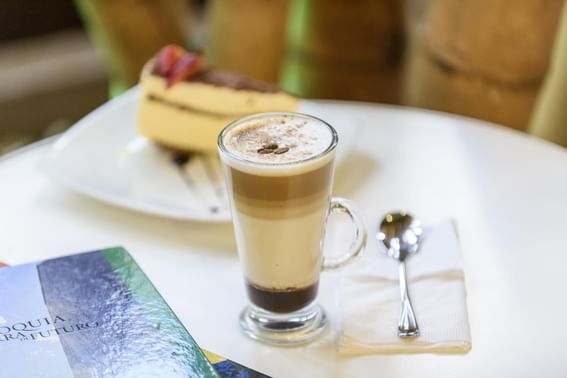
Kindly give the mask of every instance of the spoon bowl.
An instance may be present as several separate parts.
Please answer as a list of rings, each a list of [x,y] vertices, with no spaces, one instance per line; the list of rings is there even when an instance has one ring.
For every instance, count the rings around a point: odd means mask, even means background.
[[[388,256],[398,260],[403,260],[409,255],[417,253],[423,232],[420,221],[416,219],[407,212],[393,212],[386,215],[381,222],[377,234],[377,239],[383,243],[386,248],[386,252]]]

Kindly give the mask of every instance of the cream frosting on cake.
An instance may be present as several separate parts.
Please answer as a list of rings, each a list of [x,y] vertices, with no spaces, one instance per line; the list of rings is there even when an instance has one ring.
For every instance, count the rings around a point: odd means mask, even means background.
[[[149,61],[144,68],[140,79],[141,97],[138,115],[138,130],[144,136],[162,145],[183,151],[216,151],[216,140],[221,130],[230,122],[249,114],[274,111],[295,111],[300,103],[297,98],[281,90],[277,86],[267,83],[248,79],[242,76],[210,67],[203,67],[182,80],[173,83],[156,69],[159,57]]]

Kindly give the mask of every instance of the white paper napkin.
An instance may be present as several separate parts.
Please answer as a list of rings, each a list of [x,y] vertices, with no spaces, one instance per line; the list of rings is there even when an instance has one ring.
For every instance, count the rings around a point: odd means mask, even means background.
[[[401,309],[397,261],[373,251],[367,251],[366,256],[357,266],[343,274],[340,287],[339,306],[340,319],[338,340],[339,352],[345,354],[400,353],[438,352],[461,353],[469,351],[471,347],[471,340],[466,305],[466,294],[464,282],[463,262],[459,246],[456,230],[453,222],[448,221],[430,230],[427,230],[419,253],[407,260],[407,270],[410,295],[420,329],[420,336],[412,339],[402,339],[397,336],[397,326]]]

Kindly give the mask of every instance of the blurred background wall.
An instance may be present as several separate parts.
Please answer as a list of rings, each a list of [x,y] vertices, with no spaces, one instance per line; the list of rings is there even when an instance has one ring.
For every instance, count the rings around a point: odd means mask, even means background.
[[[63,130],[74,121],[106,100],[106,75],[99,57],[84,31],[72,0],[25,0],[2,0],[0,4],[0,153],[4,152],[47,135]]]
[[[542,119],[553,119],[553,130],[567,130],[565,116],[543,117],[564,106],[548,104],[566,92],[550,95],[542,92],[558,91],[556,83],[567,80],[558,57],[562,38],[557,38],[562,13],[564,0],[176,0],[2,0],[0,7],[0,153],[63,130],[109,98],[136,84],[141,66],[166,43],[177,43],[204,54],[209,63],[259,79],[278,83],[286,90],[302,97],[356,100],[415,106],[475,117],[539,135],[567,146],[567,132],[540,132]]]

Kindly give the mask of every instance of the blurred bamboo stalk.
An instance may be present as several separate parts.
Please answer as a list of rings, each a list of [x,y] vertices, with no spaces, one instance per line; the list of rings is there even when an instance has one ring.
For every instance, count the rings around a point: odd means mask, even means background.
[[[342,0],[292,0],[288,28],[286,55],[281,82],[283,87],[291,92],[303,97],[334,98],[398,103],[400,94],[401,69],[405,42],[403,14],[403,0],[359,0],[350,2]]]
[[[539,95],[533,115],[530,122],[529,131],[538,136],[567,147],[567,6],[564,6],[561,18],[561,22],[556,40],[554,46],[550,68],[541,92]]]
[[[472,116],[526,131],[528,122],[536,97],[548,68],[550,56],[563,0],[524,0],[512,2],[508,0],[431,0],[411,49],[404,95],[406,104]]]
[[[189,41],[188,4],[185,0],[154,0],[150,1],[130,0],[75,0],[76,4],[90,36],[101,51],[110,78],[111,88],[111,94],[117,94],[138,82],[140,72],[143,64],[163,46],[167,44],[174,43],[187,46]]]
[[[220,68],[240,73],[252,78],[277,83],[283,54],[285,30],[289,1],[285,0],[210,0],[207,7],[206,15],[207,33],[205,45],[205,58],[211,63]]]

